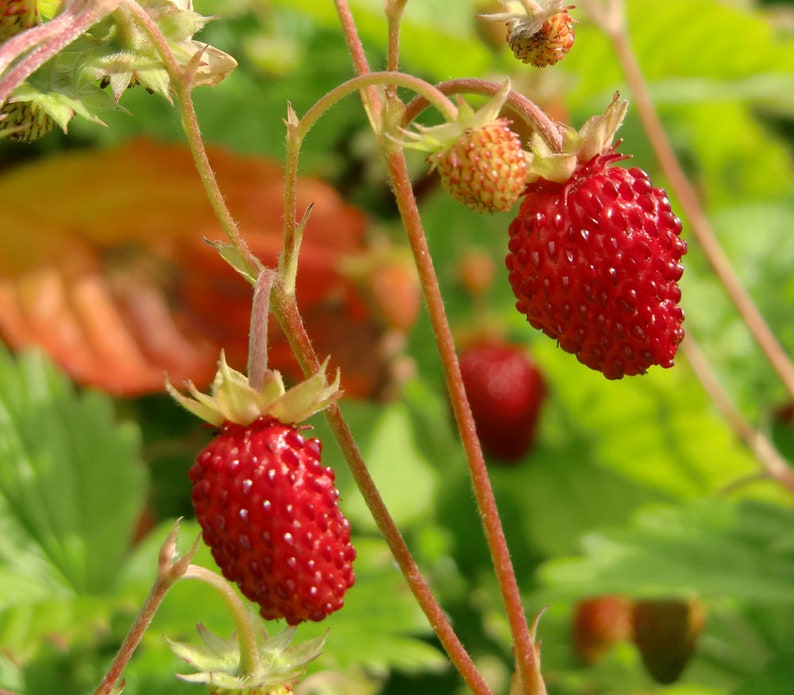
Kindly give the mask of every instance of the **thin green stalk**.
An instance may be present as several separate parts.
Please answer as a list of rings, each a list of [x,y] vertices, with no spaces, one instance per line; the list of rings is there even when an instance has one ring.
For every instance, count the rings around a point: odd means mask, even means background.
[[[509,91],[505,106],[532,128],[537,131],[553,151],[560,152],[563,146],[563,136],[556,124],[533,102],[523,95],[514,91]],[[460,78],[436,84],[435,89],[446,95],[468,93],[492,96],[503,86],[492,81],[475,78]],[[429,104],[421,94],[406,105],[402,124],[408,124],[420,114]]]
[[[689,363],[705,390],[728,424],[744,444],[752,451],[763,468],[767,477],[774,479],[790,492],[794,494],[794,472],[770,439],[751,426],[740,413],[727,393],[723,388],[696,340],[691,333],[687,333],[681,347]]]
[[[183,579],[196,579],[209,585],[218,593],[226,606],[233,620],[238,641],[240,654],[239,675],[244,676],[256,673],[260,670],[259,652],[255,632],[246,607],[228,581],[216,573],[206,568],[190,564],[184,574]]]
[[[398,150],[390,153],[387,158],[390,177],[404,226],[411,244],[442,361],[448,389],[468,462],[478,508],[500,588],[514,642],[516,665],[527,695],[540,695],[545,692],[535,648],[533,636],[526,618],[516,577],[500,518],[498,509],[463,383],[453,337],[446,315],[443,299],[417,206],[403,153]]]
[[[284,172],[284,243],[279,263],[285,291],[294,292],[295,283],[296,261],[300,241],[297,205],[297,190],[299,155],[303,140],[319,119],[338,101],[355,92],[361,92],[368,87],[380,85],[403,86],[422,96],[426,103],[431,104],[448,120],[454,120],[458,109],[447,97],[425,81],[410,75],[397,72],[384,71],[357,76],[331,90],[310,107],[303,117],[299,118],[290,105],[285,123],[287,130]]]

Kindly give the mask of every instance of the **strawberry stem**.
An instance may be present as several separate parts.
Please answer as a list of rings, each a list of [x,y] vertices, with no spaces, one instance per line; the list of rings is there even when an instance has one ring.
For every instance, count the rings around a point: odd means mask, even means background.
[[[229,582],[218,574],[206,568],[190,564],[184,575],[184,579],[195,579],[203,582],[214,588],[224,602],[233,620],[240,651],[239,676],[243,677],[257,673],[260,669],[259,651],[257,646],[256,635],[247,608]]]
[[[40,67],[58,53],[85,33],[89,28],[114,11],[123,0],[97,0],[93,2],[86,2],[82,0],[65,0],[63,11],[52,20],[38,26],[30,28],[10,38],[0,46],[0,74],[4,73],[22,54],[27,53],[0,81],[0,105],[4,104],[18,86]]]
[[[338,405],[334,402],[323,412],[364,500],[418,603],[452,662],[475,695],[491,695],[490,689],[452,627],[443,609],[438,603],[388,510],[369,471],[352,433]],[[303,372],[308,375],[316,373],[320,367],[320,363],[304,325],[294,295],[284,293],[277,283],[272,296],[274,312],[278,319]]]
[[[108,670],[93,695],[108,695],[113,692],[132,656],[170,588],[188,572],[192,558],[198,548],[199,538],[183,557],[176,557],[175,548],[179,523],[177,521],[161,547],[158,559],[158,569],[156,578],[144,604],[125,638]]]
[[[135,0],[116,0],[119,6],[123,6],[139,23],[148,36],[159,55],[167,71],[176,94],[176,99],[181,113],[183,129],[203,186],[214,212],[229,240],[241,259],[242,268],[234,268],[249,278],[258,278],[263,268],[262,263],[253,255],[241,234],[237,224],[227,207],[208,157],[202,138],[191,94],[191,82],[185,75],[158,26],[144,9]]]
[[[249,386],[256,391],[261,391],[267,369],[268,353],[268,322],[270,310],[270,295],[274,280],[274,271],[265,268],[260,274],[255,285],[253,296],[249,336],[249,349],[247,369]]]
[[[510,90],[505,105],[524,122],[537,131],[553,152],[561,152],[563,148],[563,135],[555,123],[536,104],[520,93]],[[434,86],[440,92],[446,95],[469,93],[492,96],[498,92],[502,85],[491,81],[474,78],[461,78],[440,83]],[[424,94],[419,95],[406,105],[403,121],[403,125],[407,125],[423,111],[428,105],[424,98]]]
[[[366,88],[380,85],[405,87],[422,95],[426,102],[434,105],[447,120],[454,120],[457,114],[457,107],[442,93],[430,84],[414,76],[398,72],[387,71],[359,75],[336,87],[323,96],[300,119],[292,107],[288,105],[286,144],[286,155],[284,167],[284,240],[280,266],[284,291],[294,293],[300,235],[306,220],[306,214],[298,222],[297,203],[297,188],[299,155],[303,140],[314,125],[333,105],[343,98],[357,91],[365,92]]]
[[[412,188],[412,184],[402,152],[392,152],[387,159],[392,185],[404,225],[411,244],[442,361],[448,389],[468,462],[478,508],[505,606],[513,640],[517,667],[527,695],[540,695],[545,692],[533,641],[523,607],[515,573],[500,518],[498,509],[463,383],[453,337],[447,318],[443,299]]]

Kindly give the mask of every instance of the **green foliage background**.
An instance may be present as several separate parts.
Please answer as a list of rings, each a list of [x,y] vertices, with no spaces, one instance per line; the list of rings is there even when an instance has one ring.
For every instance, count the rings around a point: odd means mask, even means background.
[[[512,338],[529,346],[551,384],[536,447],[520,466],[493,468],[493,481],[530,615],[548,606],[540,628],[549,695],[649,693],[692,695],[787,693],[794,689],[794,516],[790,497],[772,482],[754,478],[758,465],[725,425],[682,356],[674,369],[609,383],[535,333],[515,311],[505,277],[499,277],[489,297],[490,310]],[[177,516],[191,516],[186,472],[196,451],[195,424],[164,397],[115,402],[103,394],[78,390],[36,354],[14,357],[0,353],[0,687],[29,695],[91,692],[146,595],[160,544]],[[789,354],[794,354],[794,278],[794,34],[779,28],[762,5],[711,0],[627,0],[632,41],[672,142],[699,191],[725,250]],[[429,325],[422,317],[405,348],[417,366],[399,401],[385,405],[352,402],[342,405],[391,509],[461,635],[500,693],[508,691],[510,643],[457,438],[451,423]],[[313,0],[195,0],[197,11],[219,15],[201,37],[238,58],[241,66],[219,86],[194,93],[205,140],[242,152],[282,157],[287,101],[300,114],[329,89],[353,75],[332,3]],[[322,420],[316,420],[357,536],[359,579],[343,611],[331,618],[328,647],[312,671],[342,673],[348,680],[340,689],[320,679],[316,692],[462,693],[384,547]],[[511,77],[516,87],[567,112],[574,126],[603,109],[615,89],[632,99],[606,39],[584,20],[577,25],[577,46],[561,65],[538,74],[480,40],[473,15],[483,7],[468,0],[409,0],[402,41],[402,68],[433,81],[466,76]],[[578,663],[571,649],[570,618],[577,599],[612,591],[634,596],[700,595],[708,609],[708,622],[693,661],[678,684],[660,687],[649,680],[632,645],[622,644],[594,667]],[[794,455],[794,425],[778,416],[787,398],[691,239],[683,285],[687,327],[746,416],[774,439],[784,454]],[[399,240],[399,225],[360,103],[350,97],[332,110],[312,132],[303,151],[301,172],[326,178]],[[198,692],[173,677],[182,668],[161,637],[192,641],[197,621],[222,634],[232,628],[218,601],[202,586],[183,582],[169,596],[126,674],[128,694]],[[477,216],[431,187],[420,202],[453,325],[464,330],[473,320],[472,302],[456,281],[455,262],[471,247],[491,253],[501,269],[509,215]],[[52,136],[26,149],[24,157],[49,155],[67,147],[108,145],[141,133],[164,139],[180,139],[179,115],[166,102],[135,89],[122,102],[132,115],[109,111],[106,128],[75,119],[68,137]],[[353,0],[352,7],[373,67],[382,66],[386,34],[381,0]],[[665,184],[633,111],[622,129],[623,149],[661,185]],[[147,499],[163,523],[140,544],[131,545],[138,513]],[[2,144],[0,156],[7,165],[21,156],[18,147]],[[198,529],[188,517],[180,535],[188,546]],[[411,156],[418,179],[425,168],[420,155]],[[301,628],[307,638],[325,626]],[[211,568],[208,552],[198,560]]]

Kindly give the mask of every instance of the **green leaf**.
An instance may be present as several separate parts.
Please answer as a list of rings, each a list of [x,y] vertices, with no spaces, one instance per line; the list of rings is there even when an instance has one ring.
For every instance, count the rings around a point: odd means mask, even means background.
[[[789,652],[778,656],[767,665],[762,674],[746,682],[732,693],[732,695],[756,695],[760,693],[767,695],[789,695],[794,679],[794,652]]]
[[[619,593],[630,595],[662,596],[696,594],[707,599],[728,597],[752,603],[794,602],[794,542],[791,535],[794,510],[756,501],[731,502],[725,499],[709,499],[680,507],[656,506],[643,509],[636,517],[630,527],[589,534],[582,539],[583,556],[558,559],[546,564],[539,574],[553,595],[577,596]]]
[[[361,438],[359,443],[369,471],[376,483],[392,516],[400,527],[414,524],[426,518],[432,510],[432,502],[438,487],[438,475],[431,462],[426,459],[417,445],[409,412],[404,404],[397,402],[384,407],[350,403],[345,405],[345,412],[360,410],[359,416],[367,416],[369,429]],[[336,465],[343,498],[342,505],[355,530],[374,530],[376,525],[362,497],[341,465]]]
[[[322,634],[325,629],[330,629],[325,649],[318,666],[344,670],[358,666],[383,678],[392,668],[407,672],[433,671],[443,669],[449,666],[445,656],[421,637],[430,635],[430,627],[393,560],[383,540],[354,537],[353,541],[357,554],[355,566],[357,582],[347,593],[343,609],[332,615],[320,624],[302,627],[298,637],[305,639],[309,636]]]
[[[19,556],[6,546],[0,567],[13,574],[26,573],[29,563],[40,563],[42,571],[35,573],[49,583],[57,577],[63,588],[78,594],[100,594],[111,590],[131,538],[146,489],[146,474],[139,462],[138,433],[134,425],[117,423],[109,397],[92,391],[76,393],[69,382],[37,353],[25,354],[15,362],[6,352],[0,352],[0,520],[13,530],[4,543],[23,544],[29,551]],[[0,594],[8,603],[16,603],[14,596],[2,590]]]

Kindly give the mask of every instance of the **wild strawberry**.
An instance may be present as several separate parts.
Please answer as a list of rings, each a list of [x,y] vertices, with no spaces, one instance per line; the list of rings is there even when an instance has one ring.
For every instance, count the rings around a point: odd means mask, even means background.
[[[536,67],[544,67],[552,65],[560,61],[572,48],[574,41],[573,19],[568,13],[566,8],[545,20],[536,31],[533,26],[518,25],[511,29],[508,27],[508,43],[515,56],[524,63],[530,63]]]
[[[285,618],[289,625],[306,620],[319,620],[342,607],[344,594],[354,581],[352,566],[355,553],[350,541],[350,525],[339,509],[333,470],[321,465],[321,443],[317,438],[305,439],[295,427],[270,417],[261,417],[246,426],[225,421],[214,439],[199,455],[189,474],[193,486],[192,501],[205,541],[226,578],[237,583],[245,596],[260,605],[260,613],[266,619]]]
[[[576,355],[583,364],[601,371],[609,380],[643,373],[652,365],[670,367],[683,336],[683,311],[678,305],[681,295],[678,283],[683,271],[679,262],[687,247],[680,238],[681,226],[663,189],[654,188],[647,174],[638,168],[627,169],[613,166],[621,157],[608,145],[627,108],[615,100],[603,117],[592,119],[577,136],[582,142],[575,154],[552,155],[538,167],[555,180],[543,176],[528,184],[518,215],[510,226],[509,250],[506,263],[518,310],[526,315],[531,325],[558,341],[561,348]]]
[[[285,619],[291,626],[307,620],[318,621],[342,607],[344,594],[356,580],[351,566],[356,554],[350,542],[350,524],[339,509],[333,471],[321,465],[321,443],[317,438],[306,439],[294,425],[337,396],[337,384],[327,388],[321,373],[285,392],[278,372],[266,372],[262,389],[253,389],[242,374],[230,369],[222,358],[211,399],[190,385],[191,399],[169,390],[185,407],[219,427],[214,438],[201,453],[190,471],[193,505],[203,536],[225,577],[237,583],[244,596],[259,604],[264,619]]]
[[[525,349],[497,339],[487,338],[473,343],[464,349],[460,356],[461,373],[479,438],[486,455],[505,462],[516,462],[524,457],[532,445],[541,407],[546,394],[545,380]]]
[[[510,121],[505,118],[499,118],[476,128],[467,128],[452,145],[428,158],[432,168],[438,169],[443,188],[454,198],[478,213],[491,213],[509,210],[521,195],[525,184],[526,166],[520,139],[509,128]]]
[[[624,597],[613,595],[602,595],[580,601],[576,606],[573,624],[573,640],[576,654],[584,663],[595,663],[600,659],[617,643],[631,638],[631,602]]]
[[[490,213],[509,210],[519,198],[525,185],[526,169],[525,155],[520,138],[510,128],[510,120],[497,117],[509,91],[509,81],[488,103],[475,113],[465,102],[461,102],[457,121],[430,128],[416,126],[420,134],[407,133],[416,140],[410,146],[433,152],[428,158],[432,171],[438,169],[443,188],[455,199],[477,212]]]
[[[696,598],[688,599],[652,599],[635,601],[632,612],[633,639],[648,672],[658,683],[667,684],[675,682],[680,676],[690,661],[705,623],[706,615],[704,605]]]
[[[559,62],[570,50],[574,42],[574,20],[567,11],[573,6],[564,6],[561,0],[547,0],[543,3],[533,0],[501,0],[506,12],[478,15],[485,19],[505,22],[507,27],[507,43],[516,57],[524,63],[530,63],[536,67],[545,67]]]

